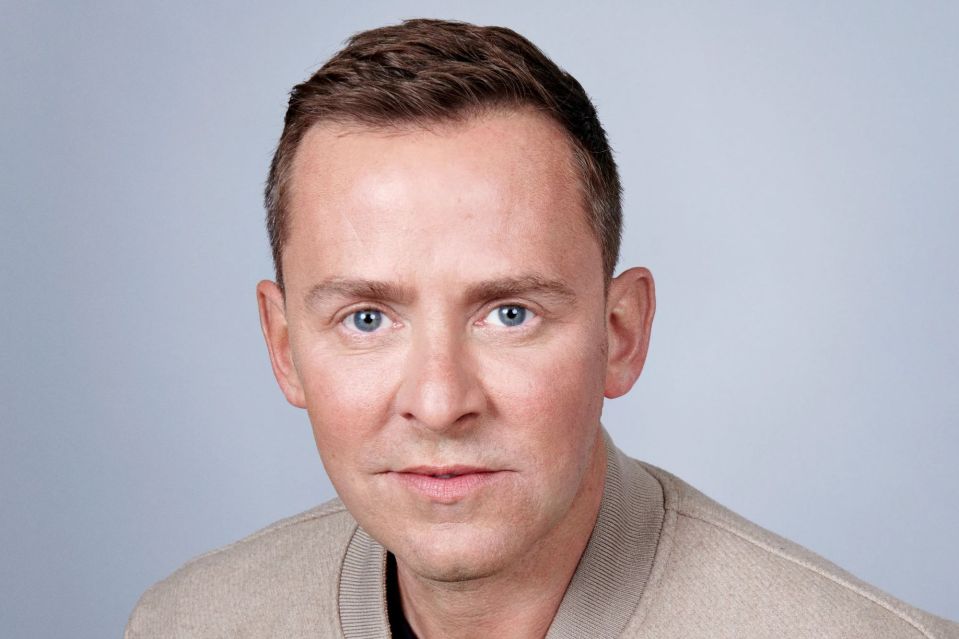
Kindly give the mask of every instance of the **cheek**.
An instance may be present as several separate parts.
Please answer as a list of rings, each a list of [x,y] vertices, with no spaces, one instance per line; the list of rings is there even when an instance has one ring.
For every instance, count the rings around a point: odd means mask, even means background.
[[[508,359],[500,358],[485,377],[488,393],[497,413],[510,423],[516,437],[528,439],[526,449],[531,458],[546,466],[555,466],[555,455],[566,458],[586,455],[593,444],[602,408],[606,358],[602,354],[602,342],[587,334],[574,339],[556,340],[541,348],[532,348],[520,354],[514,352]]]
[[[337,467],[361,465],[363,456],[368,456],[371,443],[377,440],[372,436],[387,421],[399,369],[396,355],[384,352],[344,353],[319,346],[303,351],[297,367],[305,391],[307,408],[318,450],[331,475],[335,473]]]

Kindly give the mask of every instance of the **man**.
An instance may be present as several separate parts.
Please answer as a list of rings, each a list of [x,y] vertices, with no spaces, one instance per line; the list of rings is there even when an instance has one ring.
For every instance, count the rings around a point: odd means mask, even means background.
[[[522,37],[506,29],[421,20],[359,34],[309,80],[294,89],[268,182],[266,201],[277,279],[257,286],[260,316],[274,372],[287,401],[308,411],[319,453],[340,498],[191,562],[144,594],[127,627],[127,637],[152,637],[959,637],[957,626],[897,602],[804,550],[738,517],[663,471],[628,458],[614,448],[599,423],[604,398],[628,393],[643,368],[655,306],[652,276],[643,268],[628,269],[614,278],[621,224],[618,176],[604,132],[582,87]]]

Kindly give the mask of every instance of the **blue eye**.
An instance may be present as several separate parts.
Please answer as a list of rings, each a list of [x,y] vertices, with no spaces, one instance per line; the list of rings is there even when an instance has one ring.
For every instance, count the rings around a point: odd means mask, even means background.
[[[383,321],[383,315],[380,311],[373,309],[363,309],[352,314],[348,319],[348,323],[360,331],[365,332],[374,332],[380,327]]]
[[[522,325],[529,318],[534,314],[523,306],[513,305],[503,305],[495,309],[487,316],[486,320],[505,327],[514,327]]]

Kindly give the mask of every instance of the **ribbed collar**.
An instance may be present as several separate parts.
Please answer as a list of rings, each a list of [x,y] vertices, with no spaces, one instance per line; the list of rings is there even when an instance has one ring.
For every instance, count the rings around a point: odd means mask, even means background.
[[[595,527],[547,635],[547,639],[570,639],[586,637],[619,637],[637,607],[649,577],[664,517],[663,496],[660,484],[636,462],[615,448],[608,435],[604,432],[607,456],[607,468],[602,501]],[[380,639],[390,636],[386,600],[386,550],[358,526],[351,539],[343,562],[339,587],[339,614],[344,635],[349,639]]]

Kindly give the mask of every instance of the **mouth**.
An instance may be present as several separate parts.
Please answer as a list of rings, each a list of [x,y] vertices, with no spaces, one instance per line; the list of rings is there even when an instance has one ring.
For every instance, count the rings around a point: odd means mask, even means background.
[[[495,470],[489,468],[463,465],[449,465],[445,466],[417,466],[405,468],[394,472],[427,476],[445,479],[452,478],[463,475],[496,472]]]
[[[506,472],[483,467],[457,465],[459,466],[420,466],[410,467],[388,473],[402,486],[417,496],[439,504],[453,504],[464,500],[487,488]]]

